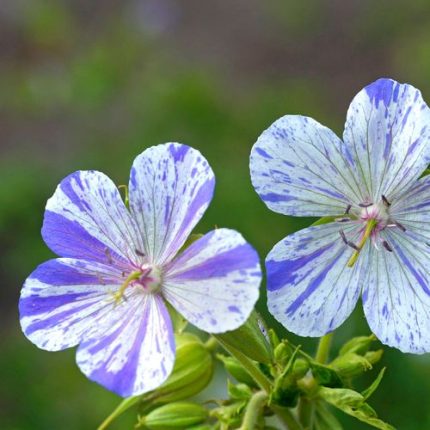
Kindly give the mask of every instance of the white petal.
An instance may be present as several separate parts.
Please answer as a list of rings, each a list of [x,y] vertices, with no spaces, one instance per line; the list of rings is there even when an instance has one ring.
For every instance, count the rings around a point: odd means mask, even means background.
[[[169,143],[149,148],[136,158],[132,167],[129,187],[130,195],[130,208],[135,217],[144,236],[145,244],[145,251],[151,261],[161,264],[172,259],[184,243],[190,233],[200,219],[211,201],[215,183],[213,173],[205,158],[196,150],[187,146],[176,143]]]
[[[279,242],[270,252],[266,260],[268,299],[268,307],[273,316],[290,331],[302,336],[321,336],[333,330],[345,321],[356,305],[362,286],[361,277],[366,269],[361,254],[352,268],[347,267],[347,263],[354,250],[343,242],[338,230],[342,227],[348,240],[357,243],[359,232],[356,224],[348,223],[336,224],[330,223],[301,230]],[[360,254],[366,252],[367,244]]]
[[[430,110],[423,100],[420,91],[410,85],[399,83],[390,79],[379,79],[366,87],[355,96],[349,108],[345,127],[344,140],[354,159],[353,167],[355,174],[360,180],[366,198],[373,202],[380,200],[383,193],[391,202],[401,196],[422,173],[430,161]]]
[[[261,280],[261,272],[258,255],[239,233],[224,228],[215,230],[207,234],[187,248],[180,256],[171,263],[166,273],[163,288],[163,293],[166,298],[186,319],[199,328],[210,333],[219,333],[238,328],[247,320],[258,298],[259,288]]]
[[[127,397],[144,393],[153,390],[163,383],[172,371],[175,355],[175,349],[173,333],[170,317],[161,297],[154,294],[146,294],[136,289],[133,293],[128,295],[123,308],[115,307],[112,312],[100,325],[87,334],[84,342],[80,344],[77,354],[77,362],[81,370],[87,377],[122,396]]]
[[[113,268],[99,263],[70,259],[54,259],[46,262],[39,266],[27,279],[22,290],[19,304],[21,325],[24,333],[31,341],[39,347],[51,351],[64,349],[78,344],[82,338],[83,334],[91,328],[96,319],[109,312],[113,307],[112,300],[109,300],[110,293],[116,291],[121,284],[121,273]]]
[[[281,118],[271,125],[258,139],[251,152],[250,165],[252,182],[257,192],[269,208],[280,213],[299,216],[316,216],[335,215],[343,213],[348,205],[353,202],[360,203],[362,199],[359,186],[351,172],[350,162],[352,158],[342,141],[329,129],[310,118],[301,116],[288,115]]]
[[[368,269],[363,275],[363,306],[370,328],[383,343],[397,348],[404,352],[421,353],[430,352],[430,254],[424,238],[410,231],[403,232],[398,229],[386,229],[382,234],[392,248],[393,252],[371,248],[366,261]]]
[[[125,206],[115,185],[105,174],[95,171],[79,171],[70,175],[63,180],[47,203],[42,232],[43,237],[48,246],[56,253],[63,257],[79,258],[91,260],[95,260],[109,264],[125,265],[140,260],[136,255],[136,250],[143,247],[138,228]]]

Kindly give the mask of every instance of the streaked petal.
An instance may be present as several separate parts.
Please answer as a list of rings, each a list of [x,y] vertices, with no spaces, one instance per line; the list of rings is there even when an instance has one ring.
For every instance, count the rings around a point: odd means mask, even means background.
[[[266,260],[268,299],[268,307],[273,316],[290,331],[302,336],[321,336],[333,330],[343,323],[353,310],[360,294],[362,284],[361,277],[367,269],[363,262],[362,254],[351,269],[346,265],[354,250],[344,243],[339,234],[341,226],[347,238],[353,242],[358,243],[359,229],[355,223],[342,223],[342,225],[330,223],[301,230],[279,242],[270,252]],[[364,254],[368,245],[360,253]]]
[[[143,247],[138,229],[121,199],[120,193],[114,183],[104,174],[94,171],[78,171],[66,177],[57,188],[54,194],[47,203],[42,232],[43,237],[48,246],[56,253],[63,257],[80,258],[99,261],[108,264],[114,263],[119,264],[136,261],[136,249],[140,250]]]
[[[107,300],[111,291],[115,291],[120,284],[121,273],[111,267],[96,263],[82,260],[66,259],[54,259],[46,262],[39,266],[27,279],[22,290],[19,306],[21,326],[26,336],[40,348],[48,350],[61,350],[78,344],[82,338],[83,334],[94,324],[95,320],[110,310],[114,306]]]
[[[345,127],[344,140],[354,159],[353,168],[363,187],[363,192],[367,198],[374,202],[380,200],[382,194],[392,201],[403,194],[424,170],[430,161],[430,110],[423,100],[420,91],[410,85],[404,84],[388,79],[379,79],[366,87],[355,96],[349,108]]]
[[[352,156],[343,143],[332,131],[310,118],[301,116],[287,115],[278,120],[262,133],[251,151],[250,166],[252,183],[257,192],[269,208],[276,212],[298,216],[321,216],[342,214],[351,202],[360,203],[362,199],[359,186],[351,172]]]
[[[171,263],[166,272],[163,288],[163,295],[186,319],[199,328],[210,333],[217,333],[235,329],[244,323],[250,314],[258,298],[259,288],[261,280],[261,270],[257,253],[244,239],[240,234],[235,231],[223,228],[215,230],[207,234],[187,248],[182,254]]]
[[[382,343],[395,347],[404,352],[421,353],[430,352],[430,259],[429,248],[421,235],[410,231],[403,232],[398,229],[386,229],[381,233],[394,251],[389,253],[383,249],[379,251],[371,247],[366,263],[367,269],[363,276],[363,301],[364,311],[370,327]]]
[[[215,182],[213,173],[205,158],[196,150],[188,146],[177,143],[168,143],[149,148],[136,158],[132,167],[129,187],[130,197],[130,208],[135,217],[144,236],[145,244],[145,251],[152,261],[161,264],[171,259],[179,250],[196,224],[201,218],[212,198]]]
[[[154,294],[145,294],[137,290],[128,296],[126,303],[121,307],[115,307],[99,328],[86,335],[86,340],[80,344],[77,354],[77,362],[81,370],[87,377],[122,396],[127,397],[137,395],[155,389],[165,381],[172,370],[175,356],[175,349],[173,333],[170,317],[161,297]]]

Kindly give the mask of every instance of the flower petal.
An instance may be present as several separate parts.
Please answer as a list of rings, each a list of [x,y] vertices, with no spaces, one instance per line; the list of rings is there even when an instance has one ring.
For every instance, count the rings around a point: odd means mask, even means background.
[[[288,215],[303,216],[316,216],[337,215],[343,213],[348,205],[354,201],[358,203],[362,200],[359,187],[351,173],[350,165],[351,155],[341,140],[329,129],[310,118],[301,116],[288,115],[279,119],[263,132],[252,149],[250,161],[251,177],[254,188],[268,207],[274,211]]]
[[[258,298],[261,275],[259,260],[257,253],[244,239],[237,231],[222,228],[210,232],[192,244],[177,258],[170,265],[167,269],[163,286],[163,295],[186,319],[199,328],[210,333],[219,333],[238,328],[247,320]]]
[[[349,108],[345,127],[344,140],[349,150],[353,155],[354,162],[352,166],[355,174],[361,183],[364,197],[372,202],[379,201],[383,193],[391,202],[402,195],[419,176],[430,162],[430,110],[423,100],[420,91],[410,85],[399,83],[390,79],[379,79],[366,87],[355,96]]]
[[[81,258],[91,260],[95,260],[109,264],[113,263],[122,264],[134,262],[140,258],[136,254],[136,250],[143,247],[140,235],[136,225],[125,206],[115,184],[104,174],[94,171],[79,171],[70,175],[63,180],[47,203],[42,232],[43,237],[48,246],[56,253],[62,257]]]
[[[215,182],[213,173],[205,158],[196,150],[188,146],[177,143],[169,143],[149,148],[136,158],[132,167],[129,187],[130,195],[130,208],[135,217],[144,236],[145,244],[145,251],[152,261],[161,264],[172,259],[181,247],[194,227],[201,218],[212,198]]]
[[[53,351],[60,350],[77,345],[86,331],[94,324],[95,320],[110,310],[113,306],[107,299],[110,291],[115,291],[119,286],[121,273],[111,267],[96,263],[82,260],[66,259],[54,259],[46,262],[39,266],[27,279],[22,290],[19,306],[21,326],[26,336],[40,348]]]
[[[86,340],[80,345],[77,354],[77,363],[84,374],[89,378],[121,396],[126,397],[137,395],[153,390],[163,383],[172,371],[175,357],[175,348],[172,325],[170,317],[161,297],[155,294],[146,294],[136,290],[127,297],[127,301],[123,307],[115,307],[110,315],[106,317],[100,329],[96,329],[86,336]]]
[[[366,269],[361,254],[352,268],[347,267],[347,263],[353,252],[351,248],[345,244],[339,234],[340,225],[333,223],[306,228],[288,237],[276,244],[267,257],[266,261],[268,300],[268,307],[273,316],[290,331],[302,336],[321,336],[333,330],[343,323],[353,310],[360,294],[361,286],[361,277]],[[359,229],[355,223],[342,223],[342,228],[347,238],[353,242],[358,242]],[[361,253],[367,252],[365,247]]]
[[[383,230],[382,235],[392,248],[394,252],[387,252],[383,249],[379,251],[372,247],[368,255],[367,269],[363,276],[363,305],[365,314],[371,329],[382,343],[395,347],[404,352],[419,353],[430,352],[430,258],[429,249],[423,237],[411,231],[403,232],[395,228]]]

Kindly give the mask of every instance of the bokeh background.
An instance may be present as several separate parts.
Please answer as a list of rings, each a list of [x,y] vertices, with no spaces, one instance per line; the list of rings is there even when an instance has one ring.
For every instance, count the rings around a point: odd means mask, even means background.
[[[36,265],[53,256],[39,237],[45,202],[62,178],[78,168],[103,170],[119,184],[127,183],[130,165],[135,156],[149,146],[168,141],[184,142],[201,150],[212,166],[218,179],[215,198],[198,230],[205,233],[215,225],[239,229],[264,257],[273,245],[287,234],[310,224],[311,219],[292,219],[268,211],[252,189],[248,169],[248,153],[259,134],[278,117],[289,112],[309,115],[341,134],[348,102],[364,85],[383,75],[415,84],[430,102],[430,2],[426,0],[223,0],[213,1],[191,0],[2,0],[0,4],[0,225],[1,242],[0,293],[0,429],[9,430],[94,429],[120,399],[84,378],[74,363],[74,351],[50,353],[36,349],[20,332],[16,305],[22,283]],[[430,429],[430,355],[409,356],[387,348],[382,364],[389,368],[380,389],[371,400],[381,417],[403,430]],[[360,307],[336,334],[335,347],[349,336],[369,333]],[[367,426],[342,415],[346,429],[363,429]],[[111,428],[129,429],[134,417],[126,416]],[[358,381],[364,387],[377,372]],[[312,352],[316,341],[302,342]],[[263,288],[259,309],[264,310],[265,296]]]

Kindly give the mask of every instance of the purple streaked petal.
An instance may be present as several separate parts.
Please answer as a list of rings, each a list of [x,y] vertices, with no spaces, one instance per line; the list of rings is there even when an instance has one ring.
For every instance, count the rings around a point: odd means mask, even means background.
[[[185,242],[189,234],[200,219],[211,201],[215,182],[213,173],[205,158],[197,150],[174,142],[149,148],[136,158],[132,167],[129,187],[130,195],[130,208],[144,236],[145,250],[150,259],[158,264],[162,264],[172,259]]]
[[[363,198],[359,186],[351,174],[351,165],[353,158],[343,143],[332,131],[310,118],[301,116],[288,115],[281,118],[274,123],[261,135],[252,149],[250,161],[251,177],[254,188],[269,208],[282,214],[301,216],[317,216],[336,215],[343,212],[350,202],[359,203]]]
[[[371,329],[382,343],[399,349],[403,352],[420,353],[430,352],[430,259],[429,248],[424,237],[417,231],[406,230],[406,233],[394,228],[385,230],[380,234],[389,244],[394,252],[388,252],[383,249],[379,251],[372,247],[366,263],[368,268],[363,278],[363,305],[365,314]]]
[[[89,259],[109,264],[125,265],[140,260],[135,251],[143,246],[137,226],[125,206],[117,188],[109,178],[100,172],[90,171],[79,171],[70,175],[63,180],[47,203],[42,233],[44,239],[48,246],[57,254],[64,257]]]
[[[383,193],[391,201],[402,195],[420,175],[430,162],[430,110],[422,98],[420,91],[410,85],[402,84],[390,79],[379,79],[366,87],[355,96],[349,108],[345,127],[344,140],[349,150],[354,156],[354,174],[359,180],[362,185],[364,194],[371,201],[379,201]]]
[[[210,333],[217,333],[235,329],[240,326],[246,321],[258,298],[261,273],[258,255],[239,233],[225,228],[212,231],[195,242],[174,260],[170,264],[166,269],[163,287],[163,295],[186,319],[199,328]]]
[[[269,310],[276,319],[280,322],[290,331],[302,336],[321,336],[333,330],[343,323],[353,310],[360,294],[361,286],[360,277],[366,269],[363,265],[361,256],[352,268],[347,267],[347,263],[353,252],[351,248],[345,244],[339,234],[339,224],[330,223],[301,230],[279,242],[270,252],[266,260],[268,303]],[[353,223],[343,223],[342,228],[348,240],[357,241],[359,234],[358,226]],[[365,247],[361,253],[367,252]]]
[[[22,290],[19,306],[21,326],[26,336],[40,348],[48,350],[61,350],[75,345],[79,343],[83,335],[92,325],[97,317],[108,311],[112,304],[108,305],[109,292],[119,289],[121,273],[112,267],[97,263],[83,260],[65,259],[54,259],[46,262],[39,266],[27,279]]]
[[[164,382],[172,371],[175,355],[175,348],[172,325],[168,312],[160,295],[146,294],[137,290],[128,297],[126,310],[115,307],[109,315],[105,318],[101,327],[90,332],[79,347],[77,355],[77,363],[84,374],[90,379],[100,384],[123,397],[138,395],[155,389]]]

